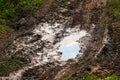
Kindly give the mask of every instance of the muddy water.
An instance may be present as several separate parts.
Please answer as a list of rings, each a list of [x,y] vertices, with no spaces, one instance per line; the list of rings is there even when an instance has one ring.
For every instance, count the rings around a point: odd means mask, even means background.
[[[86,45],[86,42],[83,41],[89,41],[89,34],[88,32],[84,30],[80,30],[80,25],[78,25],[73,28],[67,27],[63,24],[59,23],[55,22],[57,23],[52,24],[45,22],[47,23],[41,23],[38,25],[37,25],[35,29],[28,34],[26,34],[23,36],[19,37],[14,41],[12,45],[10,45],[9,53],[22,53],[22,55],[27,55],[25,56],[29,57],[31,63],[29,63],[29,65],[21,69],[16,72],[11,73],[9,78],[11,79],[9,80],[18,80],[20,79],[22,75],[25,71],[35,67],[36,66],[42,65],[47,63],[50,62],[54,62],[58,61],[59,62],[73,58],[74,58],[78,55],[82,56],[83,52],[86,47],[87,46],[83,46],[84,44]]]

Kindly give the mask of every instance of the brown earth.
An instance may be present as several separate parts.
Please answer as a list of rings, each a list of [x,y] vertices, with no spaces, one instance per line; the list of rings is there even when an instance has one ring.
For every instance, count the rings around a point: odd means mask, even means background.
[[[5,58],[6,56],[5,56],[5,49],[7,49],[8,46],[13,42],[13,40],[18,36],[25,33],[31,31],[31,29],[33,29],[34,28],[34,25],[38,24],[39,22],[41,22],[42,17],[45,16],[49,12],[50,6],[52,5],[53,2],[54,2],[54,0],[44,0],[43,4],[38,9],[33,12],[34,13],[24,14],[24,11],[22,12],[23,14],[19,15],[19,16],[23,16],[23,17],[18,18],[17,20],[14,20],[14,22],[9,24],[11,28],[7,32],[0,34],[0,55],[1,57],[0,57],[0,62],[2,60],[2,58]],[[23,14],[26,16],[23,16]],[[21,11],[19,10],[19,11]],[[47,4],[47,5],[46,4]]]
[[[84,76],[86,76],[92,74],[104,76],[114,74],[120,76],[120,51],[120,38],[118,35],[119,32],[116,33],[115,28],[112,23],[114,23],[111,18],[107,15],[108,8],[107,4],[107,0],[45,0],[45,3],[35,13],[35,14],[30,15],[31,17],[27,16],[25,19],[28,20],[29,24],[32,21],[34,23],[30,25],[29,26],[27,31],[29,31],[33,25],[39,23],[39,21],[42,21],[49,20],[51,16],[52,17],[56,19],[57,19],[58,16],[56,15],[61,15],[69,17],[71,17],[71,27],[73,27],[78,24],[82,24],[81,29],[85,29],[89,31],[91,27],[89,27],[93,24],[94,24],[98,27],[95,28],[95,34],[93,34],[94,41],[93,39],[92,44],[85,53],[82,59],[80,57],[79,62],[62,66],[54,66],[53,67],[54,63],[50,63],[43,66],[39,66],[27,71],[23,74],[22,80],[78,80]],[[13,41],[18,34],[24,33],[26,32],[26,28],[23,27],[23,28],[19,30],[22,30],[22,32],[17,32],[13,31],[9,33],[12,35],[16,34],[10,39],[7,37],[4,39],[0,39],[0,43],[4,41],[4,43],[0,44],[0,49],[4,50],[5,47]],[[107,30],[105,29],[109,29],[107,33],[110,39],[109,44],[104,43],[103,41],[106,36],[105,31]],[[25,23],[20,25],[22,25],[22,26],[27,24]],[[15,25],[18,24],[19,20]],[[117,35],[116,37],[113,35]],[[6,46],[4,45],[6,42]],[[8,34],[4,34],[7,35],[8,37]],[[31,20],[30,17],[31,18],[33,19]]]

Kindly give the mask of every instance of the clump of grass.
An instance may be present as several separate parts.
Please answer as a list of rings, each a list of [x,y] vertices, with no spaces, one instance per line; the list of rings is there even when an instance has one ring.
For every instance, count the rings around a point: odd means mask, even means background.
[[[111,75],[113,76],[109,76],[104,79],[106,80],[120,80],[120,77],[119,77],[115,75]]]
[[[115,75],[113,75],[105,77],[99,77],[95,75],[90,75],[81,79],[78,80],[120,80],[120,77],[119,77]]]
[[[10,24],[15,20],[20,18],[22,18],[18,16],[23,15],[22,13],[24,13],[26,16],[27,14],[25,13],[28,13],[32,12],[32,11],[37,9],[43,2],[45,0],[0,0],[0,35],[3,33],[8,32],[6,31],[10,28],[8,28],[9,24]]]
[[[0,63],[0,76],[5,76],[9,74],[11,72],[15,70],[16,70],[21,67],[27,63],[27,59],[25,57],[21,56],[15,56],[15,55],[9,58],[6,58],[5,60]]]
[[[9,30],[9,27],[5,25],[0,25],[0,35],[3,34]]]
[[[0,0],[0,12],[1,10],[0,14],[0,18],[5,19],[10,19],[14,17],[16,13],[16,9],[18,9],[22,7],[23,8],[25,8],[25,10],[29,10],[30,11],[35,9],[44,1],[42,0]]]
[[[19,5],[21,5],[27,8],[27,9],[32,10],[36,9],[43,1],[44,0],[20,0]]]
[[[110,7],[109,5],[110,9],[110,13],[112,17],[111,16],[112,20],[112,25],[114,26],[112,31],[111,36],[115,43],[118,43],[120,39],[119,33],[120,31],[120,0],[109,0],[110,2]]]
[[[90,76],[84,77],[81,79],[79,80],[103,80],[99,77],[94,75],[88,75]]]
[[[120,0],[110,0],[110,6],[113,14],[116,19],[120,19]]]

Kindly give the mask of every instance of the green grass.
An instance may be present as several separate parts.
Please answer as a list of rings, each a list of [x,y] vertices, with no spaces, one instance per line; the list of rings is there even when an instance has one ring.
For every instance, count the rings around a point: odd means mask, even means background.
[[[27,61],[25,57],[21,56],[13,56],[9,58],[7,58],[3,61],[0,63],[0,76],[4,76],[9,74],[11,72],[19,68],[27,63]]]
[[[44,0],[21,0],[19,3],[19,4],[24,6],[25,7],[30,10],[33,10],[37,8],[43,1]]]
[[[120,80],[120,77],[119,77],[115,75],[111,75],[113,76],[109,76],[104,79],[106,80]]]
[[[83,80],[102,80],[100,78],[94,75],[90,75],[90,76],[85,77],[87,78],[83,78]]]
[[[112,35],[112,38],[116,41],[114,42],[119,42],[120,38],[119,34],[120,30],[120,0],[110,0],[110,6],[109,6],[111,11],[110,12],[112,16],[112,23],[113,21],[112,25],[114,26],[113,31],[111,37]]]
[[[10,29],[9,24],[13,22],[15,20],[13,19],[19,18],[18,14],[21,14],[21,11],[25,13],[28,12],[26,13],[30,13],[37,9],[43,2],[45,0],[0,0],[0,36],[2,35],[6,36],[4,35],[8,35],[5,33],[9,33]],[[26,60],[25,57],[21,56],[13,56],[9,58],[6,58],[4,61],[0,62],[0,75],[6,75],[12,71],[17,69],[25,64],[26,64]]]
[[[32,11],[38,7],[43,1],[44,0],[0,0],[0,18],[5,19],[10,19],[14,17],[16,13],[16,10],[22,8],[25,10]]]
[[[5,25],[0,25],[0,34],[2,34],[6,33],[9,29],[9,27]]]
[[[9,27],[8,26],[12,23],[13,23],[15,19],[19,19],[20,18],[19,15],[21,15],[21,11],[23,13],[25,13],[25,15],[29,14],[35,10],[42,4],[44,0],[0,0],[0,35],[5,33],[5,32],[9,31]]]
[[[120,0],[110,0],[110,5],[113,15],[116,19],[120,19]]]

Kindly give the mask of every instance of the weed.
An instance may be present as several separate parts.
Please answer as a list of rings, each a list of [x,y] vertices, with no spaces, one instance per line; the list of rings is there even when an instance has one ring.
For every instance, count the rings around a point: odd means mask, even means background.
[[[11,72],[21,67],[27,63],[27,59],[23,56],[15,56],[15,55],[9,58],[6,58],[5,60],[0,63],[0,76],[7,75]]]

